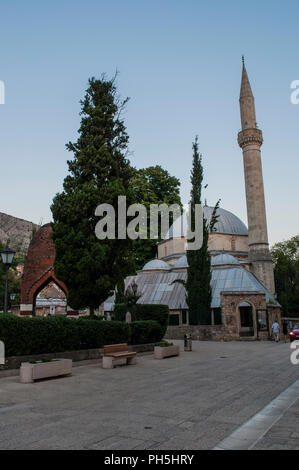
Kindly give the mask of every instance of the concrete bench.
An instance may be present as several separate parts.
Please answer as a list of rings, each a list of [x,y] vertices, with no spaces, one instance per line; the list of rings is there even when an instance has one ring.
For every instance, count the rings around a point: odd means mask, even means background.
[[[126,359],[126,364],[136,364],[136,352],[129,352],[127,344],[116,344],[114,345],[110,345],[104,346],[104,351],[103,360],[102,364],[104,369],[110,369],[114,367],[114,361],[118,359]]]

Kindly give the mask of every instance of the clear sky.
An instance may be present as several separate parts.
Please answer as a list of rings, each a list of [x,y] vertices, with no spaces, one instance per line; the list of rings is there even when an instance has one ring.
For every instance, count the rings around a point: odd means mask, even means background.
[[[299,105],[290,104],[291,82],[299,79],[299,0],[228,1],[172,0],[54,0],[48,1],[0,0],[0,79],[5,83],[6,103],[0,106],[0,156],[1,160],[0,211],[29,220],[46,223],[51,219],[50,206],[53,196],[60,190],[67,171],[66,160],[73,156],[65,150],[65,142],[76,139],[79,126],[79,100],[83,97],[89,76],[99,77],[104,71],[109,77],[119,69],[118,88],[123,97],[130,96],[125,119],[130,138],[131,162],[138,168],[159,164],[182,181],[182,202],[188,202],[190,187],[190,171],[192,160],[192,141],[198,133],[205,172],[205,183],[209,184],[205,195],[210,206],[220,197],[222,207],[233,212],[247,223],[242,154],[237,144],[237,133],[240,128],[239,105],[238,101],[241,76],[241,54],[245,55],[247,69],[256,100],[257,121],[264,134],[262,153],[269,236],[271,244],[299,233],[298,214],[298,155]]]

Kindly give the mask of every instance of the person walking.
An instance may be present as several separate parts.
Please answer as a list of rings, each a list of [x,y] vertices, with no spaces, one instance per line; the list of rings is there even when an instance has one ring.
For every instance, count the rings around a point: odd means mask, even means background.
[[[287,342],[288,330],[288,323],[285,319],[283,322],[283,332],[285,343]]]
[[[280,326],[276,319],[274,323],[272,325],[272,331],[275,341],[275,342],[279,342],[280,338],[279,337],[280,330]]]

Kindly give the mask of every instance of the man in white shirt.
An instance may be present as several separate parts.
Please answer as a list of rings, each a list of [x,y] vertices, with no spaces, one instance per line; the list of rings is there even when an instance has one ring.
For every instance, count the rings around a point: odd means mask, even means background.
[[[280,326],[276,319],[275,321],[272,325],[272,332],[274,336],[276,342],[279,342],[280,338],[280,334],[279,336],[280,330]]]

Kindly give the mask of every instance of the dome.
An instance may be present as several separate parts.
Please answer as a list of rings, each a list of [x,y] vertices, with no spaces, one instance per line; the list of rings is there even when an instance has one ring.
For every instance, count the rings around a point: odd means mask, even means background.
[[[217,212],[218,218],[216,225],[215,223],[214,232],[217,233],[235,235],[248,235],[248,230],[246,226],[237,216],[230,212],[222,208],[218,208]],[[187,232],[187,217],[185,212],[178,218],[170,228],[164,240],[186,236]],[[204,216],[207,221],[208,225],[210,222],[214,207],[204,206],[203,208]]]
[[[173,269],[184,268],[188,268],[187,256],[186,255],[182,255],[175,264],[174,263]]]
[[[211,261],[211,266],[234,265],[240,265],[239,261],[233,256],[232,255],[223,253],[214,257]]]
[[[165,262],[161,260],[157,259],[154,259],[146,263],[142,269],[142,271],[155,270],[169,270],[170,268],[170,266]]]

